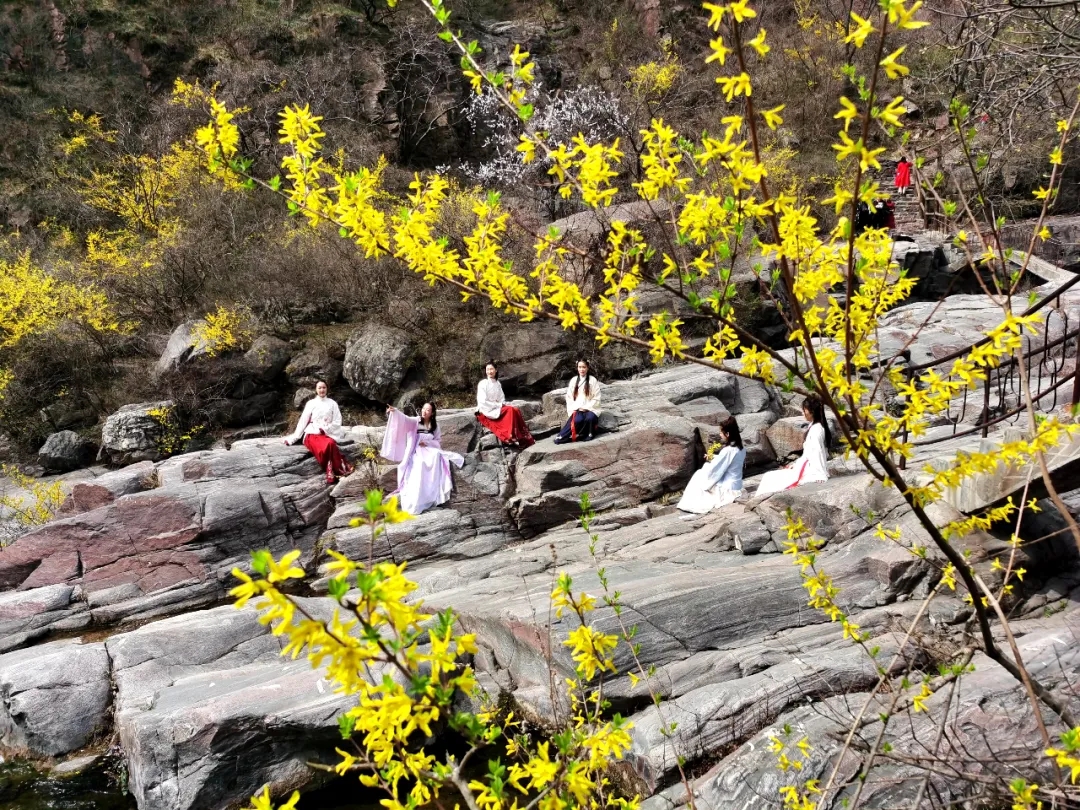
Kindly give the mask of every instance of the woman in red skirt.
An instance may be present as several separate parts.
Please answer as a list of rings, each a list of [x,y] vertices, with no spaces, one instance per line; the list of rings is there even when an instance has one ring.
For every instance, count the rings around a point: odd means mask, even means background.
[[[325,470],[327,483],[335,483],[338,475],[350,475],[354,469],[343,456],[333,435],[340,430],[342,423],[341,413],[336,402],[327,396],[328,390],[326,383],[320,380],[316,385],[316,396],[307,402],[294,432],[291,436],[285,438],[285,444],[293,445],[303,437],[303,443],[314,455],[321,468]]]
[[[506,404],[503,390],[498,378],[497,364],[493,360],[488,362],[485,368],[485,378],[479,382],[477,390],[477,409],[476,414],[478,422],[493,433],[501,443],[513,445],[522,449],[535,444],[519,409],[511,405]]]

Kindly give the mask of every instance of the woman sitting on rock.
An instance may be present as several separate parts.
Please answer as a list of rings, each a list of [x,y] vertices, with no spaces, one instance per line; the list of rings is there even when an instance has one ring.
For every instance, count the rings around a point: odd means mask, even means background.
[[[578,375],[570,381],[566,393],[566,404],[568,419],[561,431],[554,440],[555,444],[578,441],[587,441],[592,439],[597,428],[600,411],[600,385],[595,377],[591,376],[589,364],[583,360],[579,360],[577,364]]]
[[[438,426],[435,406],[428,401],[421,407],[420,417],[409,417],[392,407],[387,408],[388,421],[381,450],[382,456],[398,464],[397,475],[399,501],[401,509],[417,516],[427,509],[448,501],[452,490],[451,462],[459,468],[465,463],[462,455],[441,449],[441,433]]]
[[[307,402],[293,434],[285,438],[284,443],[291,445],[303,439],[303,443],[314,455],[321,468],[325,469],[327,483],[334,483],[339,475],[347,476],[353,472],[353,467],[345,460],[333,435],[340,432],[342,417],[337,403],[328,397],[328,386],[323,380],[316,383],[316,396]]]
[[[736,420],[729,416],[720,424],[720,431],[724,446],[717,454],[692,476],[677,506],[680,510],[697,514],[705,514],[712,510],[732,503],[743,494],[743,468],[746,454]]]
[[[754,497],[770,495],[774,493],[808,483],[828,481],[827,462],[827,449],[831,443],[831,433],[825,417],[824,405],[818,397],[810,396],[804,400],[802,408],[804,417],[811,423],[806,432],[801,456],[795,463],[784,468],[768,472],[763,476]]]
[[[519,409],[505,402],[505,397],[501,384],[498,379],[498,369],[494,360],[490,360],[485,366],[485,378],[480,381],[477,388],[477,407],[476,414],[478,422],[492,433],[501,442],[525,449],[535,443]]]

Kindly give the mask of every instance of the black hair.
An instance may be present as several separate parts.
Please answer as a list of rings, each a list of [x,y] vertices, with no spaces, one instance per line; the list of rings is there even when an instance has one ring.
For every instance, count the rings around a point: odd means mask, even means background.
[[[587,371],[585,379],[584,390],[585,396],[587,397],[591,396],[589,381],[591,374],[591,365],[587,360],[579,359],[575,365],[575,369],[578,364],[584,363],[587,367]],[[575,377],[575,381],[573,393],[573,399],[577,399],[579,388],[580,374]]]
[[[423,418],[422,414],[424,405],[430,405],[432,409],[432,413],[430,421],[430,425],[431,433],[433,434],[438,430],[437,421],[437,409],[434,402],[429,401],[421,404],[418,415],[419,415],[421,422],[419,423],[423,424]]]
[[[832,436],[825,414],[825,410],[823,402],[817,396],[807,396],[804,400],[803,407],[810,412],[813,423],[821,424],[824,431],[826,454],[832,444]]]
[[[729,416],[720,423],[720,429],[728,438],[729,443],[735,446],[740,450],[744,449],[738,424],[734,417]]]
[[[490,365],[494,367],[496,371],[495,379],[498,380],[499,375],[498,370],[498,365],[494,359],[489,359],[485,364],[484,368],[485,372],[485,378],[486,376],[486,367]]]

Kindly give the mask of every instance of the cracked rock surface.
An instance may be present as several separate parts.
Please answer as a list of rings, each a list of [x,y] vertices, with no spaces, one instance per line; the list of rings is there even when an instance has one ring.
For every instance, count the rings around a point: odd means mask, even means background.
[[[429,608],[452,607],[480,645],[473,664],[486,691],[513,699],[525,716],[543,721],[565,707],[563,690],[552,691],[549,664],[561,679],[574,671],[565,640],[576,622],[548,614],[554,574],[568,572],[578,589],[600,596],[599,564],[620,596],[623,623],[635,626],[650,684],[667,702],[657,711],[643,683],[633,684],[628,646],[621,644],[604,695],[635,724],[626,775],[654,810],[668,810],[686,803],[676,764],[684,756],[703,775],[692,782],[699,808],[755,808],[775,792],[779,777],[764,741],[777,724],[792,723],[823,739],[810,770],[855,766],[835,737],[878,678],[873,663],[817,611],[811,610],[797,567],[782,553],[790,508],[824,544],[818,560],[840,589],[839,602],[895,671],[927,665],[924,648],[905,639],[905,630],[921,609],[920,637],[956,639],[968,614],[958,599],[938,596],[922,607],[937,578],[933,555],[924,561],[873,536],[876,521],[900,527],[903,547],[926,543],[926,535],[894,494],[881,490],[867,474],[848,474],[761,500],[745,500],[705,516],[684,516],[671,505],[730,413],[745,427],[749,464],[764,465],[776,457],[769,430],[791,445],[790,403],[763,386],[703,368],[677,365],[604,387],[605,432],[589,443],[556,446],[548,437],[522,453],[499,447],[466,410],[439,413],[447,447],[467,456],[448,504],[390,529],[373,544],[365,531],[349,526],[368,480],[357,474],[328,489],[306,450],[264,438],[111,471],[96,469],[65,479],[68,499],[56,519],[18,539],[0,554],[0,741],[6,750],[60,758],[115,732],[127,762],[131,790],[143,810],[218,810],[240,803],[267,782],[282,791],[311,784],[317,775],[306,762],[335,762],[336,715],[350,703],[305,662],[280,658],[281,641],[257,621],[256,612],[227,605],[233,567],[247,567],[251,551],[267,547],[277,555],[298,547],[316,593],[325,582],[325,550],[334,549],[360,559],[406,561]],[[1066,695],[1080,673],[1077,639],[1080,575],[1064,569],[1034,586],[1029,611],[1015,627],[1038,675]],[[1039,744],[1022,694],[998,666],[976,655],[957,712],[968,731],[952,745]],[[560,424],[566,413],[555,391],[539,403],[520,403],[538,433]],[[980,569],[1003,544],[979,533],[960,543]],[[576,519],[585,491],[596,509],[596,559]],[[911,716],[893,744],[910,750],[929,733],[923,715]],[[381,443],[380,428],[348,428],[345,449]],[[617,633],[620,622],[609,607],[595,612],[597,628]],[[384,463],[370,472],[385,490],[394,489],[395,469]],[[329,616],[330,600],[308,595],[304,604],[314,615]],[[949,507],[935,506],[930,515],[940,526],[959,517]],[[881,786],[871,797],[881,808],[898,795]],[[903,762],[884,769],[907,786]]]

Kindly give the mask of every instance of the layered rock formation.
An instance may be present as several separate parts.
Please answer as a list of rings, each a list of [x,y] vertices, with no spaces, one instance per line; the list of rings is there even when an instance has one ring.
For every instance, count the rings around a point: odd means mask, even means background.
[[[453,607],[481,647],[473,663],[487,692],[512,698],[523,714],[542,723],[566,700],[550,683],[574,671],[563,642],[575,622],[548,616],[552,575],[566,570],[579,588],[598,594],[597,566],[603,566],[623,605],[622,622],[636,627],[649,688],[668,700],[657,710],[644,683],[631,683],[632,657],[624,644],[604,693],[636,726],[624,778],[659,810],[686,803],[677,775],[680,757],[696,765],[721,761],[693,784],[700,807],[754,807],[781,782],[761,742],[778,723],[800,723],[828,741],[815,748],[814,768],[822,772],[841,749],[833,743],[844,714],[878,679],[874,663],[819,612],[809,609],[798,569],[782,554],[789,508],[825,544],[817,559],[840,588],[839,601],[894,674],[933,668],[928,651],[960,645],[968,607],[949,595],[921,604],[938,579],[936,566],[874,536],[876,523],[899,526],[903,545],[924,544],[926,536],[895,495],[864,474],[848,475],[700,516],[682,516],[671,504],[731,413],[748,439],[748,475],[798,446],[788,404],[763,386],[695,366],[664,369],[604,387],[605,432],[591,443],[555,446],[548,437],[518,455],[500,447],[479,429],[470,410],[439,413],[446,446],[467,456],[449,504],[391,528],[375,542],[349,524],[365,486],[393,487],[394,468],[370,462],[330,491],[306,451],[268,438],[137,465],[72,481],[62,514],[0,552],[0,742],[10,749],[60,757],[115,731],[127,761],[131,790],[143,809],[225,808],[270,782],[276,790],[304,786],[320,775],[305,763],[335,761],[336,714],[347,704],[317,670],[279,658],[280,642],[256,621],[254,610],[227,607],[232,567],[246,567],[251,550],[299,548],[318,592],[322,551],[332,548],[363,559],[407,561],[429,607]],[[976,675],[965,679],[961,717],[995,750],[1016,727],[1025,746],[1030,723],[1019,686],[978,657]],[[1060,577],[1035,604],[1048,618],[1018,627],[1048,682],[1064,684],[1080,673],[1080,663],[1053,642],[1074,637],[1079,576]],[[520,403],[541,438],[566,417],[555,391],[538,404]],[[575,520],[583,492],[596,507],[596,559]],[[964,541],[979,569],[1000,545],[990,536],[974,535]],[[381,443],[381,428],[348,428],[346,452]],[[975,710],[982,698],[1013,711],[1014,725],[991,722]],[[915,716],[894,744],[913,746],[925,733]],[[595,614],[599,628],[619,632],[619,619],[606,607]],[[327,616],[329,600],[311,595],[306,607]],[[933,519],[944,524],[959,515],[937,506]],[[921,610],[917,639],[904,636]],[[95,631],[81,642],[69,635]]]

